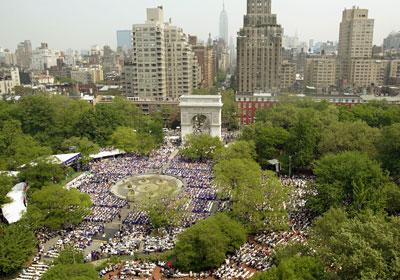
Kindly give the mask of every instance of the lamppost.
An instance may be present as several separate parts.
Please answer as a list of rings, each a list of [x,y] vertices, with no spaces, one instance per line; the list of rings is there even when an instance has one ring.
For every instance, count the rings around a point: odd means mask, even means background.
[[[292,157],[293,156],[289,155],[289,176],[291,179],[292,175],[292,168],[291,163]]]

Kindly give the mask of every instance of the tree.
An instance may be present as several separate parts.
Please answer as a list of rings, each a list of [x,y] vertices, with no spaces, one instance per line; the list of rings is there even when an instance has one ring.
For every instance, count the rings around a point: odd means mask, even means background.
[[[43,147],[35,140],[29,135],[23,134],[20,121],[15,120],[9,120],[4,122],[2,127],[0,131],[0,148],[2,152],[0,156],[0,167],[3,166],[3,168],[10,170],[14,170],[20,166],[20,165],[28,163],[33,160],[41,156],[47,155],[51,155],[51,151],[48,147]]]
[[[84,256],[82,252],[72,247],[68,247],[66,248],[60,252],[59,256],[54,260],[53,264],[56,265],[68,265],[84,263]]]
[[[257,162],[263,167],[268,166],[268,160],[280,157],[281,151],[284,147],[284,145],[289,137],[289,133],[284,129],[279,127],[275,127],[268,123],[264,123],[258,122],[250,126],[246,126],[242,131],[241,139],[247,141],[254,141],[256,146]]]
[[[382,163],[383,167],[388,170],[389,170],[391,175],[396,178],[400,177],[400,123],[397,123],[390,126],[383,128],[382,135],[379,139],[377,144],[377,148],[379,152],[379,156],[378,157]]]
[[[28,221],[36,228],[46,227],[52,229],[61,229],[71,225],[75,225],[81,222],[86,215],[90,214],[90,208],[92,204],[89,195],[82,193],[75,189],[68,190],[60,186],[55,185],[45,186],[40,190],[35,191],[32,195],[32,198],[28,207]]]
[[[130,152],[137,152],[138,150],[139,141],[140,141],[138,136],[136,132],[131,128],[127,127],[120,127],[116,129],[116,131],[112,134],[111,141],[112,145],[117,148],[129,153]]]
[[[222,160],[217,163],[214,167],[214,174],[215,178],[214,180],[218,188],[218,190],[224,198],[228,194],[236,191],[241,186],[251,187],[255,189],[260,186],[261,182],[261,169],[259,165],[253,160],[245,159],[233,159],[229,160]]]
[[[199,135],[191,135],[187,136],[183,149],[181,149],[180,154],[185,158],[192,161],[205,160],[212,159],[216,151],[222,148],[222,143],[218,137],[213,137],[209,135],[205,134]]]
[[[13,224],[8,226],[0,225],[0,276],[5,276],[9,274],[13,273],[19,270],[28,260],[32,256],[35,251],[36,241],[35,237],[32,231],[27,227],[21,224]]]
[[[22,171],[18,175],[20,180],[27,182],[29,186],[35,189],[39,189],[43,186],[47,184],[56,184],[61,182],[65,177],[65,172],[63,167],[59,164],[55,164],[50,162],[50,160],[43,160],[43,159],[35,162],[27,164]]]
[[[178,197],[175,190],[161,190],[156,196],[145,198],[140,203],[140,207],[143,211],[147,212],[151,223],[154,229],[158,230],[162,228],[167,228],[179,225],[182,220],[184,213],[185,215],[184,206],[187,202],[185,199]]]
[[[219,214],[199,222],[179,235],[174,251],[176,258],[176,266],[183,271],[202,271],[212,269],[217,267],[223,263],[227,253],[232,253],[242,245],[246,240],[246,233],[243,227],[238,223],[223,214]]]
[[[89,264],[70,264],[68,265],[57,265],[52,267],[42,276],[41,280],[55,280],[53,279],[62,280],[98,280],[99,278],[98,274],[93,265]]]
[[[227,160],[236,159],[245,159],[254,160],[256,157],[255,146],[254,142],[250,141],[235,141],[226,147],[222,147],[222,148],[216,151],[214,158],[215,161]]]
[[[266,272],[257,274],[251,279],[254,280],[318,280],[329,279],[324,267],[322,263],[318,258],[306,256],[294,256],[284,260],[279,264],[279,266],[271,269]]]
[[[94,143],[87,138],[85,137],[80,138],[78,137],[71,137],[71,138],[64,140],[62,144],[62,151],[65,152],[79,152],[83,155],[81,156],[85,159],[89,159],[90,154],[95,154],[99,152],[100,148],[96,143]]]
[[[10,199],[7,197],[6,196],[11,190],[13,186],[13,178],[9,176],[5,175],[0,175],[0,209],[3,204],[10,202]]]
[[[358,151],[366,153],[372,157],[376,156],[376,151],[375,144],[380,133],[378,129],[369,127],[365,122],[358,121],[354,122],[337,122],[333,123],[322,132],[318,148],[319,153],[323,155],[329,153],[336,153],[348,151]]]
[[[389,182],[388,178],[382,171],[378,163],[372,160],[365,154],[358,152],[346,152],[335,155],[331,154],[325,156],[316,162],[314,168],[314,172],[317,178],[316,185],[317,195],[309,198],[309,205],[317,214],[321,214],[325,212],[331,207],[339,207],[344,206],[351,212],[356,212],[365,209],[370,209],[378,211],[383,209],[385,202],[385,197],[381,195],[385,185]]]
[[[318,130],[316,127],[316,119],[310,111],[299,114],[299,119],[295,123],[293,127],[289,131],[290,135],[287,141],[285,149],[287,156],[291,156],[294,169],[308,169],[313,161],[316,157],[317,146],[319,135],[320,135]]]
[[[316,256],[322,260],[326,267],[335,272],[340,279],[358,280],[367,279],[399,279],[400,273],[398,261],[400,253],[400,234],[398,230],[400,225],[400,221],[398,217],[392,218],[388,218],[382,215],[374,215],[369,211],[352,218],[348,218],[344,210],[332,209],[316,220],[310,236],[311,236],[310,244],[315,250]]]
[[[238,118],[237,113],[237,106],[235,100],[235,95],[234,91],[230,90],[222,93],[222,101],[223,105],[222,110],[222,125],[229,130],[234,130],[239,128]]]

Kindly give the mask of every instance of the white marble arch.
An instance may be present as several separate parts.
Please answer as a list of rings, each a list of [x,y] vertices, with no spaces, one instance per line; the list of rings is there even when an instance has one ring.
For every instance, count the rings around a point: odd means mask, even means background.
[[[221,112],[223,104],[220,95],[187,95],[180,97],[181,123],[181,134],[183,143],[187,135],[199,133],[206,133],[212,136],[221,138],[221,131],[222,121]],[[196,116],[198,116],[197,120],[201,118],[201,123],[196,123]]]

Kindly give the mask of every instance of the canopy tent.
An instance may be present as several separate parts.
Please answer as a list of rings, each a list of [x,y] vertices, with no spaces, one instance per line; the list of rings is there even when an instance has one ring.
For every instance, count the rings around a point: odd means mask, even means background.
[[[275,159],[271,159],[273,160],[268,160],[268,164],[275,167],[275,170],[278,174],[280,171],[280,164],[279,160]]]
[[[53,161],[55,163],[62,164],[66,166],[69,166],[73,164],[81,157],[81,153],[73,153],[69,154],[63,154],[53,155],[48,158]]]
[[[103,151],[96,154],[93,154],[89,156],[93,159],[99,159],[104,158],[111,157],[124,154],[127,153],[123,151],[118,149],[114,149],[116,150],[107,151]]]
[[[12,190],[6,195],[13,201],[11,202],[3,205],[2,210],[3,215],[9,224],[17,222],[21,219],[22,215],[26,212],[26,206],[25,202],[26,198],[26,183],[20,183],[16,185],[12,188]]]

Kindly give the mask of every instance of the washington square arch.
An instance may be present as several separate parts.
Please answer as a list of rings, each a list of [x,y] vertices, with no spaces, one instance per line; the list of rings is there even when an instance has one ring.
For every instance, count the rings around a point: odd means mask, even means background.
[[[181,134],[182,140],[183,142],[188,134],[208,134],[212,136],[221,138],[221,122],[222,124],[221,115],[222,103],[221,96],[217,95],[193,95],[189,96],[181,96],[180,100],[181,120]]]

